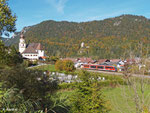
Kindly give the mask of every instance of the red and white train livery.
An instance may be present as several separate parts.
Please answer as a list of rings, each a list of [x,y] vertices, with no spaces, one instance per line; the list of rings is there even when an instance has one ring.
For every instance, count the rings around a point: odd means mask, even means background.
[[[117,72],[117,68],[115,66],[109,65],[100,65],[88,64],[84,64],[82,67],[82,68],[87,69],[93,70],[106,71],[110,71]]]

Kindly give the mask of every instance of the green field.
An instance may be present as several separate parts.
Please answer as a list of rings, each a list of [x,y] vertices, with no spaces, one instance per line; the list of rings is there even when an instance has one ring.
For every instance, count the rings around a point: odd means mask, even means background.
[[[42,71],[50,71],[50,72],[56,72],[55,65],[49,64],[48,65],[41,65],[42,66],[32,67],[31,69],[38,69],[38,70],[42,70]],[[60,73],[65,73],[65,74],[73,74],[78,71],[77,69],[75,72],[66,72],[66,71],[59,71]],[[57,71],[58,72],[58,71]]]
[[[45,70],[46,71],[55,72],[56,70],[55,69],[55,65],[54,65],[48,64],[50,65],[44,65],[36,67],[33,67],[33,69]]]
[[[110,103],[111,109],[110,113],[136,113],[135,108],[134,99],[133,101],[134,97],[133,99],[133,94],[131,94],[130,90],[126,87],[128,86],[119,86],[121,87],[111,88],[105,88],[102,90],[103,94],[105,97]]]

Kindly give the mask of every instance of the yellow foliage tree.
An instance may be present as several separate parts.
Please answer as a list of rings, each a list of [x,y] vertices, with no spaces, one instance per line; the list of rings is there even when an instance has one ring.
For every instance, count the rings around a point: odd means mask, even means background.
[[[63,66],[63,70],[67,72],[71,72],[75,70],[74,63],[70,60],[64,60],[63,62],[64,68]]]
[[[55,68],[57,71],[61,71],[72,72],[75,70],[74,63],[70,60],[58,60],[55,64]]]
[[[63,61],[62,60],[58,60],[55,64],[55,69],[58,71],[63,71]]]

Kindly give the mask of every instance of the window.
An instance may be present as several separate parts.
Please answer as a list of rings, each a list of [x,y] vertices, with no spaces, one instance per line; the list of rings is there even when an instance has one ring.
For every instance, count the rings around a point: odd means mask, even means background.
[[[106,66],[107,69],[113,69],[113,67],[110,67]]]
[[[91,68],[96,68],[96,66],[91,66]]]
[[[99,69],[104,69],[104,66],[98,66]]]

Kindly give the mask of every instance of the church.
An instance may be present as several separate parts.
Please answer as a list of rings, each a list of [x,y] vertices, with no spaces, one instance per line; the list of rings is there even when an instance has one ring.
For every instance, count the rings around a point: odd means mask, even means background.
[[[44,51],[41,44],[39,43],[31,43],[27,45],[25,41],[25,38],[23,34],[21,32],[19,46],[19,51],[21,54],[23,58],[28,59],[32,61],[38,60],[43,58],[44,56]]]

